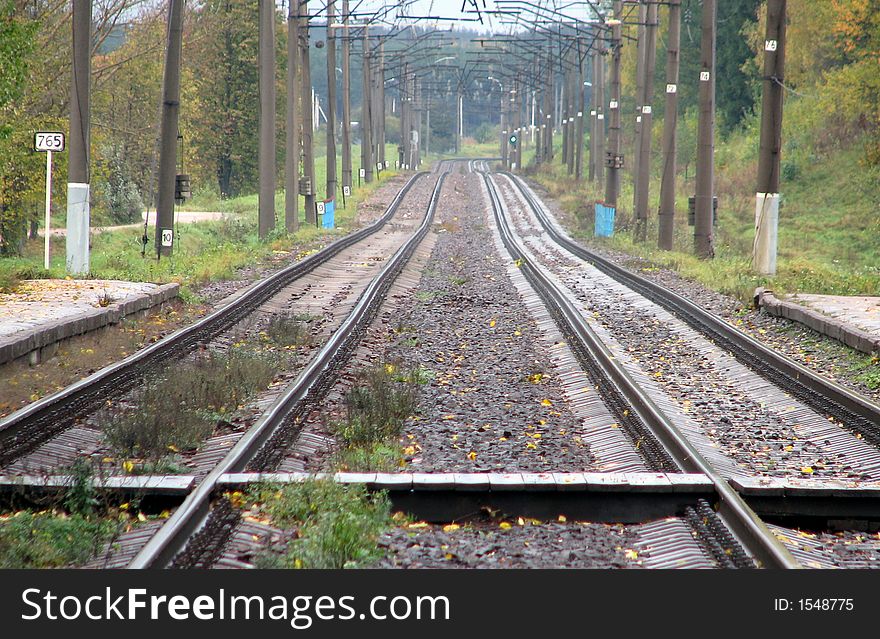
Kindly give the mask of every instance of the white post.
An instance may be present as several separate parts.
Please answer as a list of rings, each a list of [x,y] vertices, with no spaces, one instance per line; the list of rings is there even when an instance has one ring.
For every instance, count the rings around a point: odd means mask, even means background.
[[[756,193],[755,236],[753,251],[753,257],[754,267],[761,273],[767,275],[776,275],[778,225],[779,199],[779,193]]]
[[[44,267],[47,271],[50,267],[50,223],[51,201],[52,152],[47,150],[46,179],[45,214],[44,235],[45,233],[44,254]]]

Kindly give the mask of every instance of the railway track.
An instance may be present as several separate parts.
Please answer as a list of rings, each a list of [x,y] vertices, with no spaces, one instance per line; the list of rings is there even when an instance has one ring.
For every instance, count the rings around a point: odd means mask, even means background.
[[[554,254],[570,250],[567,245],[545,243],[545,223],[565,237],[533,193],[510,174],[489,174],[486,159],[442,162],[423,223],[365,290],[350,314],[292,384],[281,392],[245,435],[200,478],[178,478],[183,503],[154,535],[155,524],[120,541],[122,549],[111,565],[133,567],[248,567],[242,559],[260,545],[253,540],[278,537],[282,532],[266,524],[247,521],[224,495],[259,481],[303,481],[309,473],[277,471],[298,439],[309,414],[327,412],[326,396],[337,384],[360,340],[371,331],[381,336],[380,305],[395,278],[431,227],[445,180],[472,205],[475,182],[488,208],[487,222],[507,274],[559,364],[553,375],[561,380],[561,394],[541,403],[552,408],[547,426],[525,425],[527,449],[546,448],[552,455],[504,457],[493,467],[492,450],[502,445],[506,451],[528,415],[515,410],[480,449],[468,424],[455,425],[452,448],[419,473],[415,459],[410,473],[335,473],[334,480],[387,491],[395,507],[431,523],[419,532],[391,531],[381,543],[394,550],[383,567],[422,567],[429,552],[456,558],[462,566],[494,565],[497,553],[512,553],[514,567],[524,546],[554,558],[558,542],[583,545],[584,557],[568,551],[564,566],[625,567],[615,559],[603,564],[590,557],[593,545],[612,557],[625,544],[643,567],[832,567],[836,561],[827,535],[809,547],[798,543],[799,533],[778,524],[779,517],[878,521],[877,483],[793,478],[788,473],[761,473],[737,466],[711,448],[670,400],[658,399],[656,384],[639,371],[610,329],[597,322],[569,277],[578,254],[554,268]],[[471,241],[485,245],[481,217],[448,201],[434,231],[476,235]],[[446,525],[489,512],[520,522],[506,542],[493,541],[497,522],[476,522],[459,536],[448,534]],[[457,361],[467,361],[467,334],[429,322],[447,340],[430,356],[444,362],[458,347]],[[454,296],[426,312],[455,314],[458,305],[488,304],[478,293],[476,298]],[[585,455],[571,457],[565,433],[579,421]],[[468,270],[466,260],[448,242],[437,257]],[[859,438],[843,454],[855,447],[868,463],[874,448]],[[422,435],[455,422],[432,422],[428,409]],[[495,281],[492,268],[475,270],[472,276]],[[528,328],[519,319],[509,326],[517,337]],[[463,382],[453,396],[479,391]],[[446,551],[464,538],[463,547],[482,551]],[[469,472],[485,454],[488,460],[481,471]],[[471,226],[455,229],[463,213]],[[767,513],[775,519],[772,526],[761,520]],[[872,565],[860,557],[850,565]],[[432,287],[440,277],[435,263]],[[541,565],[527,557],[523,566]],[[525,210],[537,221],[530,227]],[[436,438],[430,445],[449,445]],[[374,340],[370,347],[387,348]]]
[[[505,176],[525,200],[545,232],[560,247],[675,315],[705,337],[730,353],[746,367],[799,399],[816,411],[832,419],[876,446],[880,446],[880,406],[865,398],[821,376],[762,344],[740,330],[676,293],[625,269],[590,251],[572,239],[552,217],[528,185],[518,176],[505,172]]]
[[[445,176],[441,173],[433,190],[423,221],[416,232],[393,255],[379,274],[362,293],[352,311],[317,354],[260,418],[186,498],[181,505],[161,528],[130,561],[129,568],[184,567],[202,567],[211,565],[232,531],[237,518],[227,500],[219,499],[217,508],[212,509],[211,504],[220,480],[225,475],[247,469],[257,472],[269,471],[279,462],[284,450],[298,431],[298,419],[311,403],[317,402],[326,391],[335,373],[356,346],[360,335],[378,310],[385,293],[412,253],[428,232]]]
[[[151,374],[166,367],[169,362],[180,358],[215,339],[253,314],[287,287],[313,273],[341,254],[376,234],[393,219],[405,197],[420,180],[425,179],[426,173],[417,173],[409,179],[379,219],[317,252],[259,281],[197,322],[148,347],[18,411],[0,420],[0,468],[6,467],[66,431],[74,430],[78,422],[108,401],[122,396]],[[78,437],[75,431],[70,442],[61,441],[61,447],[76,445]]]
[[[620,364],[591,328],[566,292],[547,275],[546,269],[536,262],[524,248],[508,220],[506,209],[493,178],[484,173],[483,180],[491,201],[492,211],[504,244],[511,256],[548,307],[565,335],[580,345],[580,362],[589,370],[592,381],[601,387],[602,393],[615,408],[622,423],[626,424],[634,441],[647,441],[644,446],[646,460],[654,470],[670,472],[681,471],[703,475],[711,481],[718,500],[716,513],[727,528],[732,531],[749,555],[759,561],[761,565],[783,568],[800,567],[797,562],[743,500],[698,451]],[[708,516],[703,506],[703,515]]]

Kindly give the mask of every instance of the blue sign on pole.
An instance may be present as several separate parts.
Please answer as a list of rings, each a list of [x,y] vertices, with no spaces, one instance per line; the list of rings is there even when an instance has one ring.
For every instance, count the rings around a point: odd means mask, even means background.
[[[335,208],[335,200],[327,200],[325,203],[324,212],[322,218],[322,227],[331,229],[335,228],[335,218],[334,214]]]
[[[614,229],[615,207],[611,207],[597,202],[595,205],[595,237],[612,237]]]

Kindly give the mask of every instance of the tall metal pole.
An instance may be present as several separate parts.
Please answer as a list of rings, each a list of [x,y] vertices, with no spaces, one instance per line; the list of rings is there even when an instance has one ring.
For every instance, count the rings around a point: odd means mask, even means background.
[[[715,59],[717,4],[715,0],[704,0],[703,6],[700,62],[698,138],[696,177],[694,246],[696,254],[703,258],[714,258],[713,200],[714,194],[714,145],[715,109]]]
[[[173,212],[177,157],[177,144],[180,90],[180,67],[182,40],[183,0],[170,0],[166,55],[163,82],[163,103],[160,136],[160,157],[159,162],[156,237],[157,257],[172,255],[173,239]]]
[[[309,185],[308,193],[304,197],[305,221],[313,225],[317,223],[316,194],[317,189],[313,140],[314,134],[314,111],[310,67],[310,42],[308,8],[308,0],[302,0],[300,15],[304,17],[301,27],[301,72],[302,86],[301,93],[303,121],[302,131],[303,153],[303,169],[304,175]]]
[[[658,22],[658,3],[650,2],[647,7],[645,33],[645,47],[643,63],[644,75],[643,95],[641,111],[641,125],[639,151],[639,169],[637,177],[638,185],[635,210],[636,228],[636,237],[639,242],[647,240],[648,205],[650,185],[653,110],[654,78],[656,59],[656,42]]]
[[[768,0],[766,36],[764,43],[764,72],[758,173],[756,199],[755,236],[753,251],[753,261],[755,269],[762,274],[775,275],[777,250],[780,168],[782,141],[783,95],[786,16],[786,0]]]
[[[361,139],[361,167],[364,171],[365,182],[370,183],[373,178],[373,141],[372,137],[371,88],[372,76],[371,72],[368,30],[368,26],[364,24],[364,30],[362,42],[363,51],[362,58],[363,73],[362,92]]]
[[[616,209],[620,185],[620,170],[622,163],[622,157],[620,153],[620,139],[621,117],[620,111],[621,75],[620,65],[621,59],[621,34],[622,0],[615,0],[613,10],[615,19],[607,21],[611,28],[611,39],[610,43],[611,55],[609,118],[607,162],[605,198],[605,205]]]
[[[287,90],[286,105],[285,204],[285,228],[290,233],[296,232],[299,227],[298,199],[301,152],[299,115],[300,105],[299,89],[297,85],[297,76],[300,65],[299,30],[299,0],[290,0],[288,11],[287,64],[286,86]]]
[[[521,89],[522,85],[518,78],[514,84],[514,93],[515,97],[514,110],[514,121],[513,125],[517,138],[517,143],[514,151],[516,170],[521,172],[522,168],[522,152],[525,136],[523,135],[522,116],[523,98]]]
[[[342,80],[343,84],[342,93],[342,175],[343,192],[347,186],[350,194],[352,183],[351,127],[351,76],[350,63],[351,47],[348,27],[350,15],[349,0],[343,0],[342,9],[343,13],[344,35],[342,42]]]
[[[275,142],[275,110],[276,100],[274,58],[275,54],[275,5],[273,0],[259,0],[259,95],[260,103],[258,163],[259,169],[258,228],[259,238],[265,238],[275,226],[275,161],[276,157]]]
[[[335,30],[332,26],[335,22],[335,5],[334,0],[328,0],[327,7],[327,27],[326,31],[327,57],[328,103],[326,107],[327,129],[326,186],[326,199],[335,201],[337,185],[336,121],[336,49]]]
[[[73,274],[88,274],[90,263],[89,245],[90,235],[90,172],[89,168],[90,128],[90,106],[91,14],[91,0],[73,0],[72,43],[73,49],[69,149],[66,252],[66,269]],[[173,197],[174,177],[171,177],[172,201]],[[176,142],[176,126],[173,134]],[[172,15],[174,5],[172,0]],[[171,33],[169,26],[169,41]]]
[[[669,251],[673,248],[675,203],[675,184],[677,164],[676,132],[678,115],[677,111],[678,95],[681,0],[669,0],[669,15],[666,75],[666,86],[663,135],[663,162],[660,194],[658,247]]]

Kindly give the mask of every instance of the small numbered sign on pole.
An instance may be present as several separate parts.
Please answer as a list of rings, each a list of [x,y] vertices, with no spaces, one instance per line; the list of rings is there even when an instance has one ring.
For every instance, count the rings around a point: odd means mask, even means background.
[[[173,244],[173,229],[162,229],[161,236],[161,243],[163,247],[171,247]]]
[[[351,196],[351,187],[348,185],[344,185],[343,188],[343,195],[347,197]]]
[[[359,177],[364,178],[366,174],[366,172],[365,168],[360,168],[359,171]]]
[[[65,135],[61,132],[36,132],[34,136],[34,150],[41,152],[60,152],[64,150],[65,146]]]
[[[318,216],[319,215],[323,215],[325,212],[325,203],[321,201],[320,201],[316,203],[316,208]]]
[[[65,138],[62,132],[36,132],[34,138],[34,150],[38,152],[46,152],[46,180],[44,244],[44,268],[48,270],[50,266],[50,233],[52,177],[52,153],[64,151],[65,145]]]

